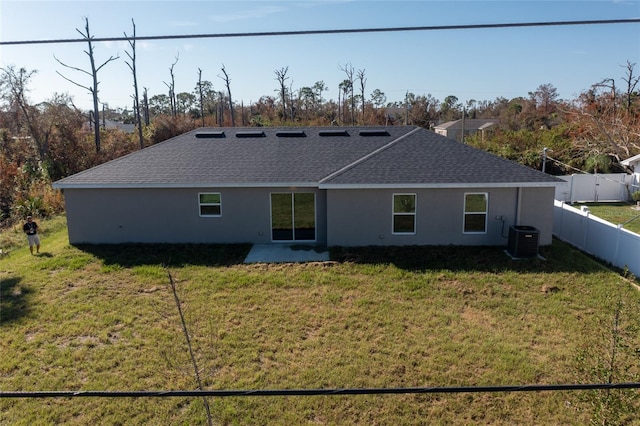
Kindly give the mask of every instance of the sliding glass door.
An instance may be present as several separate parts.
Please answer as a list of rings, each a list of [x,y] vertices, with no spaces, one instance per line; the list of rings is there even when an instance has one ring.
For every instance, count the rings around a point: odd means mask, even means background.
[[[271,207],[272,241],[315,241],[316,237],[315,220],[315,193],[271,193]]]

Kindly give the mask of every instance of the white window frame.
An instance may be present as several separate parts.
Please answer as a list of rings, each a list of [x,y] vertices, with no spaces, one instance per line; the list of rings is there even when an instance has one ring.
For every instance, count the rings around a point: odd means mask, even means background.
[[[462,228],[463,234],[486,234],[487,232],[488,223],[489,201],[489,192],[465,192],[464,195],[463,219]],[[484,231],[466,231],[465,229],[466,219],[467,215],[479,215],[484,214]],[[467,211],[467,195],[484,195],[486,203],[485,211]]]
[[[200,217],[222,217],[222,196],[220,192],[199,192],[198,195],[198,212]],[[201,195],[218,195],[219,199],[219,203],[201,203]],[[220,213],[218,214],[202,214],[202,206],[218,206]]]
[[[392,235],[415,235],[417,226],[417,193],[392,193],[392,214],[391,227]],[[395,212],[395,196],[413,196],[414,200],[414,211],[409,213],[405,212]],[[395,232],[394,225],[396,216],[413,216],[413,232]]]

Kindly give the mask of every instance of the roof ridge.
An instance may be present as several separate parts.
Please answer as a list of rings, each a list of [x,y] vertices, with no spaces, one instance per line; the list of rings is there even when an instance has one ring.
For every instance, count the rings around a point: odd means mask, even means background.
[[[318,184],[322,184],[336,177],[345,172],[354,168],[360,164],[384,151],[395,145],[410,135],[411,135],[422,129],[419,127],[417,127],[412,130],[404,134],[379,148],[373,151],[345,166],[337,170],[326,176],[318,181]]]

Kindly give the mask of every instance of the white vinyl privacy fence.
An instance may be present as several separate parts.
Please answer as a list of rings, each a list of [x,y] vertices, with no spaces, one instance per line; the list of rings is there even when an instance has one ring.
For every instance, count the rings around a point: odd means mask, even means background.
[[[559,185],[556,189],[555,199],[570,203],[577,202],[594,202],[617,201],[626,201],[630,199],[630,194],[638,189],[633,177],[635,176],[622,173],[616,174],[577,174],[557,177],[566,181],[566,184]]]
[[[594,256],[620,268],[626,268],[635,276],[640,277],[640,235],[627,230],[620,225],[616,225],[591,215],[588,209],[580,210],[570,206],[559,200],[554,200],[554,221],[553,232],[555,236]]]

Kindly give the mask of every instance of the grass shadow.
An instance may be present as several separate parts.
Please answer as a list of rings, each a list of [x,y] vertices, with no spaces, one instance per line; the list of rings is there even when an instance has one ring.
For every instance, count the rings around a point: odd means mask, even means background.
[[[554,239],[552,245],[539,248],[540,257],[536,257],[524,259],[513,259],[506,252],[506,247],[490,246],[409,246],[399,247],[395,246],[387,247],[334,247],[330,249],[331,259],[340,262],[348,262],[368,264],[392,264],[401,269],[413,271],[439,270],[462,271],[475,271],[496,273],[507,271],[544,273],[567,272],[573,272],[592,273],[602,271],[603,264],[562,241]]]
[[[593,273],[602,271],[603,263],[560,240],[554,239],[552,245],[539,248],[540,257],[525,259],[512,259],[505,251],[505,247],[495,246],[377,246],[355,247],[332,247],[328,248],[331,261],[367,264],[392,264],[401,269],[413,271],[441,270],[462,271],[475,271],[496,273],[507,271],[544,273],[567,272]],[[218,267],[242,264],[251,248],[251,244],[137,244],[103,244],[99,245],[83,244],[75,247],[100,259],[106,266],[113,265],[128,267],[147,265],[161,265],[169,267],[179,267],[187,265]],[[295,249],[306,250],[310,247],[300,246]]]
[[[214,267],[235,265],[243,262],[251,247],[250,244],[127,244],[102,244],[98,245],[88,244],[74,245],[78,249],[91,254],[102,260],[105,265],[118,265],[124,267],[131,267],[145,265],[161,265],[171,267],[178,267],[188,265],[209,266]]]
[[[29,289],[19,285],[22,279],[15,277],[11,277],[0,280],[0,326],[10,322],[15,321],[29,314],[30,308],[28,301],[31,292]]]

